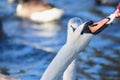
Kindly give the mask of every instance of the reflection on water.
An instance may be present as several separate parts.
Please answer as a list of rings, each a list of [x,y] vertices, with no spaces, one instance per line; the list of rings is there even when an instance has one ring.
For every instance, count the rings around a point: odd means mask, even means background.
[[[12,36],[15,43],[18,43],[32,46],[36,48],[41,49],[41,48],[44,49],[51,51],[58,51],[60,47],[60,46],[57,45],[63,45],[65,42],[66,34],[63,33],[66,33],[66,28],[61,25],[63,24],[59,24],[61,23],[55,21],[42,24],[37,24],[33,22],[29,21],[26,21],[16,22],[17,24],[18,25],[14,26],[15,21],[11,21],[11,23],[9,20],[8,24],[6,21],[7,24],[3,25],[6,26],[5,30],[7,35]],[[12,32],[7,32],[10,31]]]
[[[22,79],[23,80],[39,80],[39,79],[48,65],[54,57],[56,52],[58,51],[65,42],[66,38],[67,26],[67,22],[70,17],[73,16],[77,15],[85,17],[87,19],[98,20],[102,18],[102,17],[97,14],[88,12],[88,11],[81,11],[74,14],[74,10],[68,10],[68,6],[70,7],[69,5],[65,5],[66,3],[62,4],[58,0],[58,3],[56,0],[56,4],[62,5],[60,6],[64,5],[63,8],[67,9],[67,11],[64,16],[60,21],[56,21],[45,23],[37,23],[24,19],[19,19],[13,16],[14,17],[8,17],[4,19],[3,18],[4,30],[8,37],[5,41],[0,41],[0,73],[8,74]],[[92,40],[88,47],[85,50],[85,51],[79,54],[79,66],[78,71],[77,80],[119,80],[120,78],[120,68],[119,70],[120,64],[120,38],[119,33],[120,35],[120,29],[118,29],[120,24],[117,23],[112,25],[99,35],[96,35]],[[5,15],[9,15],[8,11],[6,12],[2,9],[6,7],[0,7],[0,11],[3,11]],[[75,7],[70,6],[74,9],[77,9],[78,12],[80,8],[74,6]],[[5,4],[4,1],[0,2],[0,4]],[[54,3],[54,0],[51,0],[51,3]],[[15,10],[11,10],[10,14]],[[68,0],[69,3],[73,2],[70,0],[71,1]],[[101,9],[104,9],[104,6],[102,6]],[[109,9],[114,9],[110,7]],[[5,5],[0,5],[3,6]],[[70,15],[65,15],[68,14]]]

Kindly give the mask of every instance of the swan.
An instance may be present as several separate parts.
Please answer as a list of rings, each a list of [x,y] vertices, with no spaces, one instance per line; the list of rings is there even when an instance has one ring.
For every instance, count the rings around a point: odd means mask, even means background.
[[[51,4],[45,3],[46,2],[41,2],[37,0],[23,0],[23,2],[22,2],[17,5],[16,14],[17,16],[30,19],[31,20],[37,22],[46,22],[60,19],[62,16],[64,12],[63,9],[60,9],[56,7]]]
[[[76,78],[76,73],[77,71],[76,72],[78,65],[77,67],[78,63],[77,65],[78,61],[77,63],[78,59],[79,58],[75,58],[70,64],[64,72],[63,75],[63,80],[75,80]],[[75,29],[80,25],[83,23],[83,22],[84,21],[77,17],[75,17],[71,19],[70,18],[69,23],[73,25],[71,26]]]
[[[75,80],[75,78],[72,79],[68,77],[73,76],[73,75],[68,76],[67,74],[65,78],[64,75],[65,75],[64,71],[67,69],[69,69],[70,66],[74,66],[73,65],[71,62],[73,61],[74,64],[76,58],[81,51],[85,49],[92,38],[95,35],[99,33],[104,29],[110,24],[115,20],[113,19],[120,17],[120,3],[117,7],[116,11],[109,16],[102,20],[98,22],[94,22],[90,21],[88,22],[84,22],[83,24],[79,25],[78,21],[77,19],[75,22],[75,24],[78,24],[79,26],[76,28],[72,22],[71,24],[71,19],[68,23],[68,27],[67,40],[65,44],[63,46],[59,51],[48,67],[44,73],[40,80],[59,80],[59,79],[63,73],[64,73],[63,78],[65,80]]]
[[[72,19],[68,22],[68,31],[67,40],[63,47],[60,50],[56,56],[50,64],[43,75],[40,80],[58,80],[63,73],[65,74],[64,71],[67,70],[65,71],[69,70],[69,69],[73,64],[74,63],[76,62],[76,58],[79,53],[86,48],[88,44],[94,35],[98,34],[100,32],[105,28],[106,28],[107,25],[111,24],[114,20],[116,18],[120,18],[120,3],[117,7],[117,10],[112,14],[106,18],[98,22],[94,22],[90,21],[91,22],[85,22],[80,25],[79,20],[81,19],[77,18],[74,23],[71,21]],[[0,79],[7,80],[20,80],[18,79],[12,78],[9,76],[7,76],[0,74]],[[71,79],[71,78],[69,79],[69,77],[73,76],[74,77],[73,74],[69,76],[67,74],[64,80],[76,80],[73,78]]]

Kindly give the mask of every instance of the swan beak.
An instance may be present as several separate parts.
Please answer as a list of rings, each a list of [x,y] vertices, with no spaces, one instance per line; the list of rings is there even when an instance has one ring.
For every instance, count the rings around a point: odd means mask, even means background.
[[[94,34],[95,32],[95,34],[102,31],[103,29],[107,27],[107,23],[111,20],[109,18],[105,18],[107,19],[104,19],[98,22],[93,23],[92,25],[89,25],[89,30]]]

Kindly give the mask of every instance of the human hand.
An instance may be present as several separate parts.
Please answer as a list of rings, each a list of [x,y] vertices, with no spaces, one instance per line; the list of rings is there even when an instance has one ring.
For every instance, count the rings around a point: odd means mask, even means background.
[[[120,18],[120,2],[117,6],[117,8],[115,12],[116,18]]]

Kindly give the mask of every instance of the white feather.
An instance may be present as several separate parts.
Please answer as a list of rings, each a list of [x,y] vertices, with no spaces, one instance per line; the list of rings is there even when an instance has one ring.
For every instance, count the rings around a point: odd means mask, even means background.
[[[68,65],[70,65],[70,64],[82,50],[86,49],[84,48],[86,47],[93,36],[92,34],[86,34],[86,33],[82,35],[80,34],[82,30],[84,27],[85,22],[84,24],[83,22],[83,24],[78,26],[74,32],[73,31],[71,27],[69,27],[73,24],[68,24],[68,34],[69,38],[68,38],[66,43],[60,50],[56,56],[50,64],[46,71],[45,72],[40,80],[49,80],[47,79],[52,80],[58,80],[65,70],[67,69]]]

